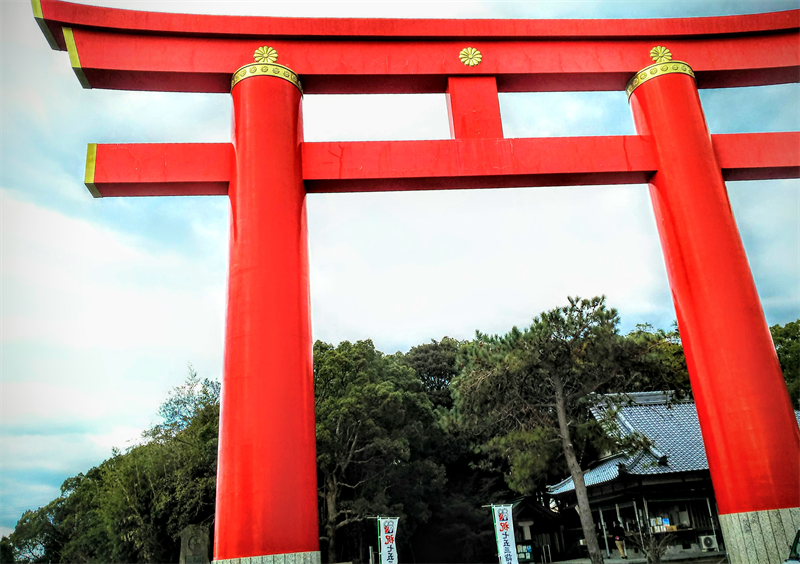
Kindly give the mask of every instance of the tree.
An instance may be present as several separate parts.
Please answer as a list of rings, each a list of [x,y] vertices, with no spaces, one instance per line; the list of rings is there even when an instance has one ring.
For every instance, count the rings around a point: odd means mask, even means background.
[[[691,397],[691,388],[687,365],[678,327],[677,322],[673,322],[673,328],[668,331],[653,328],[650,324],[638,324],[634,330],[627,335],[627,339],[646,345],[647,355],[647,365],[641,367],[644,369],[637,379],[624,382],[628,389],[612,390],[619,393],[629,392],[670,390],[676,392],[675,398]]]
[[[5,564],[11,564],[15,562],[14,547],[12,543],[8,537],[4,536],[0,540],[0,563]]]
[[[777,324],[771,327],[770,330],[792,403],[794,410],[800,409],[800,320],[789,322],[782,326]]]
[[[10,541],[14,548],[15,560],[22,562],[38,563],[48,561],[48,555],[56,552],[61,544],[57,530],[53,522],[52,516],[55,500],[46,506],[34,511],[30,510],[24,512],[10,536]]]
[[[191,368],[184,385],[174,388],[160,410],[165,420],[144,433],[145,442],[124,452],[114,449],[111,458],[89,471],[67,479],[61,487],[61,495],[43,508],[23,514],[9,540],[17,560],[31,562],[175,562],[179,555],[179,533],[186,525],[213,521],[214,509],[219,406],[218,402],[219,384],[206,380],[202,382]]]
[[[626,444],[618,437],[608,435],[589,413],[589,408],[599,401],[599,394],[653,385],[661,368],[656,349],[659,342],[651,332],[644,331],[625,338],[618,333],[619,318],[615,309],[606,308],[604,296],[588,300],[569,298],[569,305],[546,312],[535,318],[529,328],[521,330],[515,327],[505,336],[491,336],[478,333],[474,341],[462,347],[461,354],[464,370],[454,383],[457,412],[464,424],[489,437],[488,448],[503,449],[513,469],[509,486],[523,492],[528,489],[531,476],[546,474],[555,456],[562,456],[575,485],[580,520],[592,562],[598,564],[603,560],[596,534],[583,476],[582,457],[587,451],[615,447],[631,449],[642,446],[635,436]]]
[[[337,347],[317,341],[314,346],[316,424],[322,540],[326,540],[328,562],[338,562],[337,539],[341,530],[370,516],[381,514],[403,517],[403,527],[409,536],[416,525],[429,517],[428,495],[444,484],[444,469],[427,456],[436,432],[436,422],[432,406],[413,370],[401,363],[399,357],[382,355],[369,340],[354,343],[343,342]]]
[[[100,560],[99,556],[108,545],[102,533],[102,524],[97,512],[95,495],[98,489],[91,483],[100,476],[101,471],[95,467],[85,475],[81,473],[65,481],[61,488],[61,495],[43,507],[36,510],[26,511],[19,520],[8,540],[14,556],[15,562],[87,562]]]
[[[435,407],[441,406],[448,410],[452,407],[452,400],[450,390],[451,380],[457,376],[460,370],[457,364],[457,354],[461,342],[446,336],[440,341],[432,340],[431,343],[424,344],[413,347],[403,357],[403,362],[414,369]]]
[[[671,534],[661,534],[653,533],[648,526],[644,531],[633,531],[626,533],[625,540],[638,548],[645,556],[647,564],[660,564],[662,558],[666,553],[671,545],[675,544],[676,536]]]
[[[445,427],[444,440],[433,455],[437,461],[445,466],[447,481],[441,495],[431,498],[432,519],[423,527],[419,527],[414,536],[414,554],[418,562],[449,562],[453,563],[490,562],[496,558],[496,546],[493,541],[494,536],[491,514],[486,504],[506,502],[517,495],[506,487],[503,474],[490,465],[485,464],[486,455],[478,450],[471,435],[449,420],[449,414],[445,413],[441,418]]]
[[[219,382],[205,378],[201,379],[191,364],[188,364],[188,374],[183,384],[175,387],[170,391],[167,399],[159,408],[158,413],[163,419],[162,423],[154,425],[142,435],[148,439],[163,442],[173,439],[181,432],[191,425],[197,415],[209,410],[218,412],[219,408],[221,387]]]

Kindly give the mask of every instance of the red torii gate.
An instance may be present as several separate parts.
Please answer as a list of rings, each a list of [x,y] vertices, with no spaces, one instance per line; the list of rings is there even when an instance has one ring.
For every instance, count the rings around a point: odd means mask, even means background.
[[[68,51],[72,67],[84,88],[194,92],[232,92],[234,113],[232,144],[89,145],[85,183],[94,196],[229,195],[232,207],[229,285],[217,493],[215,560],[230,562],[319,562],[312,370],[305,193],[639,183],[649,184],[726,542],[733,562],[780,562],[791,531],[800,525],[800,434],[728,199],[724,180],[800,178],[800,133],[709,135],[697,89],[800,82],[800,11],[692,19],[626,20],[423,20],[280,18],[183,15],[107,9],[50,0],[33,0],[34,14],[52,49]],[[446,93],[453,140],[303,143],[300,98],[307,93]],[[638,135],[535,139],[503,139],[497,92],[620,90],[627,89]],[[687,62],[673,61],[666,47]]]

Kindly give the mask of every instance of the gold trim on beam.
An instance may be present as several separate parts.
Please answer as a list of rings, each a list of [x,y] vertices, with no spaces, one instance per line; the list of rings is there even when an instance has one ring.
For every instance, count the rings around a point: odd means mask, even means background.
[[[95,182],[96,157],[97,151],[97,143],[91,143],[87,145],[87,153],[85,171],[85,178],[84,183],[89,190],[93,197],[98,198],[102,197],[96,187]]]
[[[31,0],[34,17],[52,50],[61,50],[56,40],[44,19],[41,4],[41,0]]]
[[[257,76],[273,76],[287,81],[293,84],[303,93],[302,85],[297,74],[287,67],[274,63],[252,63],[239,68],[232,76],[231,85],[231,91],[237,83],[246,78]]]
[[[70,60],[71,65],[83,88],[86,89],[92,89],[82,69],[73,32],[71,28],[67,27],[63,27],[62,29]]]

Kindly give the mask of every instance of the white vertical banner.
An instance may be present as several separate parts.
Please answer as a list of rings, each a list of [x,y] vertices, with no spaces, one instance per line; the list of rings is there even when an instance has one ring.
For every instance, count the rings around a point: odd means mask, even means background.
[[[512,516],[512,505],[492,505],[492,511],[498,550],[499,564],[518,564],[518,560],[514,532]]]
[[[397,564],[396,534],[398,525],[399,518],[386,518],[378,517],[380,556],[380,564]]]

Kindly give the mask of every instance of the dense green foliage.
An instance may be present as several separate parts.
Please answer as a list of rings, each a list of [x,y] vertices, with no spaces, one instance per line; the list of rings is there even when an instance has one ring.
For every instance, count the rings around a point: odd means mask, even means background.
[[[401,517],[405,535],[411,535],[419,524],[427,521],[431,513],[429,500],[440,491],[445,480],[444,469],[433,456],[442,437],[431,403],[414,371],[392,356],[385,356],[375,349],[371,341],[360,341],[354,344],[345,341],[336,347],[318,341],[314,347],[317,452],[323,540],[327,541],[329,561],[337,560],[336,542],[340,530],[353,523],[362,522],[369,516],[390,515]]]
[[[618,316],[598,298],[541,314],[527,330],[513,329],[503,337],[479,334],[473,341],[461,342],[447,337],[414,347],[407,354],[384,355],[369,341],[314,344],[314,362],[321,548],[328,561],[367,561],[368,546],[375,543],[375,522],[367,517],[382,514],[401,516],[399,552],[418,562],[490,562],[494,557],[491,517],[482,505],[508,501],[523,494],[545,501],[544,488],[570,473],[554,411],[553,382],[560,379],[565,392],[570,439],[579,461],[587,462],[607,449],[637,445],[621,445],[587,413],[595,394],[671,388],[688,393],[688,379],[679,334],[641,326],[626,336],[618,334]],[[184,385],[174,388],[159,411],[163,421],[145,432],[139,444],[113,456],[98,466],[63,482],[60,496],[42,508],[24,513],[10,537],[0,540],[0,562],[177,562],[180,531],[189,524],[206,524],[213,531],[220,384],[199,378],[191,367]],[[771,328],[783,369],[797,406],[799,321]]]
[[[458,350],[462,343],[449,337],[445,337],[440,341],[431,340],[433,342],[413,347],[402,357],[402,361],[414,369],[435,407],[441,406],[447,409],[452,407],[452,399],[450,391],[450,384],[460,371],[460,366],[457,362]]]
[[[778,357],[784,376],[792,403],[795,410],[800,409],[800,320],[785,324],[784,326],[774,325],[770,329]]]

